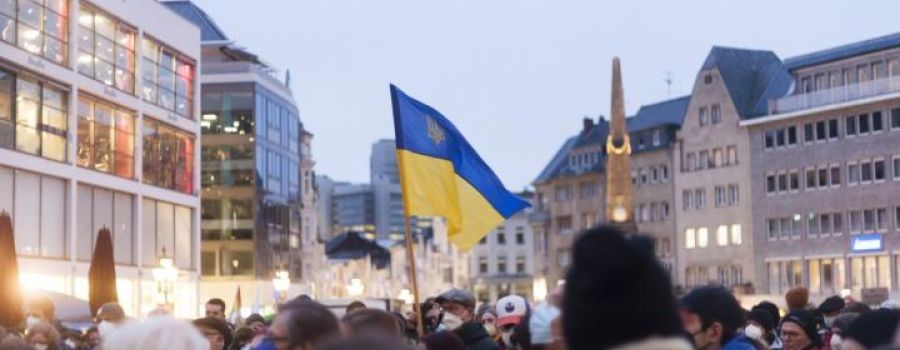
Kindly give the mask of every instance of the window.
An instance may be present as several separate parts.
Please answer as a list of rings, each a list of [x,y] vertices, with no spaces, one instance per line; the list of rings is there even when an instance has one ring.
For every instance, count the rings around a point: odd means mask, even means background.
[[[777,176],[778,181],[778,191],[781,192],[786,192],[788,189],[788,185],[787,174],[783,173]]]
[[[498,231],[496,235],[497,240],[497,244],[501,245],[505,245],[506,243],[506,239],[505,232],[501,231]]]
[[[767,193],[776,193],[777,191],[777,184],[776,175],[772,174],[774,175],[767,175],[766,177],[767,189]]]
[[[67,192],[66,181],[56,178],[0,166],[0,211],[9,213],[16,231],[15,247],[18,254],[24,256],[38,256],[52,258],[65,258],[69,256],[68,244],[71,240],[66,225],[66,205]]]
[[[786,140],[785,129],[777,129],[776,132],[776,145],[779,147],[784,147],[786,144]]]
[[[709,156],[709,152],[705,150],[699,152],[699,163],[697,167],[697,169],[702,170],[710,167],[711,160]]]
[[[812,123],[808,123],[804,124],[804,141],[805,143],[809,143],[813,142],[815,138],[814,131],[814,127]]]
[[[652,142],[653,146],[659,146],[661,143],[661,131],[659,130],[654,130],[652,134]]]
[[[775,240],[780,234],[779,230],[779,226],[780,220],[778,219],[767,219],[767,235],[769,240]]]
[[[839,136],[839,123],[838,119],[830,119],[828,122],[828,138],[831,139],[837,139]]]
[[[705,189],[700,188],[695,190],[695,202],[697,209],[704,209],[705,207]]]
[[[841,169],[839,165],[832,165],[830,169],[830,182],[831,186],[835,187],[839,187],[841,184]]]
[[[707,107],[704,106],[699,108],[699,113],[698,111],[699,117],[699,122],[701,126],[704,126],[709,124],[709,117],[707,111]]]
[[[799,214],[795,214],[792,221],[791,218],[782,218],[782,227],[790,227],[790,231],[791,237],[795,239],[800,237],[801,233],[802,216]]]
[[[718,104],[714,104],[710,107],[711,121],[713,124],[717,124],[722,121],[721,120],[721,114],[720,105]]]
[[[498,259],[497,270],[498,273],[507,273],[507,257],[505,256],[500,256],[496,259]]]
[[[819,217],[819,221],[820,227],[819,231],[822,236],[826,236],[830,234],[832,229],[831,221],[831,217],[830,214],[825,213],[827,214],[820,214]]]
[[[149,38],[144,38],[142,54],[143,58],[142,69],[143,90],[142,95],[143,99],[189,119],[193,119],[193,100],[194,64],[171,49]]]
[[[690,210],[693,206],[693,200],[692,191],[690,190],[683,190],[683,210],[685,211]]]
[[[873,161],[874,173],[874,179],[877,181],[881,181],[885,180],[886,176],[885,161],[886,160],[880,159]]]
[[[9,0],[0,3],[0,26],[2,30],[0,34],[0,40],[13,44],[33,54],[41,56],[48,60],[58,64],[65,65],[67,58],[66,52],[68,34],[67,11],[67,1],[57,0],[39,1],[21,0],[17,2]]]
[[[828,179],[828,169],[826,168],[819,168],[817,174],[818,172],[818,187],[823,188],[827,188],[829,184]]]
[[[871,161],[866,160],[868,161],[861,161],[860,163],[861,175],[861,181],[864,182],[868,182],[872,181],[873,177],[873,172],[872,165]]]
[[[194,193],[194,136],[190,134],[156,121],[152,118],[145,117],[143,125],[143,181],[149,184],[190,194]]]
[[[843,214],[841,213],[832,213],[834,214],[831,214],[833,229],[832,227],[832,233],[835,235],[841,235],[843,232],[844,227],[843,226]]]
[[[809,190],[815,189],[817,181],[815,169],[806,169],[806,189]]]
[[[867,114],[860,114],[858,117],[858,130],[859,134],[865,134],[870,132],[869,115]]]
[[[889,218],[888,220],[887,208],[876,208],[877,230],[881,232],[887,231],[888,224]]]
[[[713,167],[720,167],[724,165],[723,161],[724,163],[722,148],[715,148],[713,151],[713,159],[711,165],[713,165]]]
[[[819,141],[824,141],[826,138],[826,122],[824,121],[820,121],[816,122],[816,140]]]
[[[702,227],[698,229],[697,234],[697,246],[701,248],[703,248],[707,247],[708,243],[708,231],[706,227]]]
[[[734,245],[741,245],[742,243],[742,236],[741,225],[737,224],[733,224],[730,228],[731,229],[730,234],[731,232],[731,243]]]
[[[696,234],[694,229],[687,229],[685,232],[685,245],[686,249],[692,249],[696,247]],[[898,208],[898,211],[900,211],[900,208]]]
[[[795,191],[799,190],[800,187],[799,182],[799,173],[796,171],[791,171],[789,174],[789,187],[790,191]]]
[[[862,226],[862,222],[861,213],[859,210],[849,211],[850,231],[851,234],[857,234],[861,232]]]
[[[485,256],[479,256],[478,259],[479,273],[482,274],[487,274],[488,272],[488,258]]]
[[[665,220],[669,218],[670,214],[670,210],[669,203],[667,202],[664,202],[660,203],[660,213],[661,219]]]
[[[807,232],[808,236],[813,237],[817,236],[819,233],[819,229],[818,216],[814,213],[809,213],[807,216]]]
[[[659,170],[660,168],[660,173],[661,181],[663,182],[667,182],[669,178],[669,173],[668,166],[664,164],[662,165],[660,165]]]
[[[854,185],[859,183],[860,177],[860,170],[858,164],[854,162],[848,162],[847,167],[847,176],[848,180],[847,181],[849,185]]]
[[[78,203],[76,208],[78,220],[77,259],[84,261],[90,261],[97,235],[102,228],[109,228],[112,238],[115,254],[114,259],[117,263],[132,264],[136,262],[133,255],[134,239],[132,210],[134,205],[134,199],[132,195],[80,184],[77,189]],[[169,254],[174,253],[169,245]],[[144,218],[144,220],[151,220],[154,218]]]
[[[11,72],[0,70],[0,147],[12,149],[58,161],[67,161],[67,123],[68,91],[58,87],[51,83],[24,75],[16,76]]]
[[[883,123],[882,112],[880,111],[875,111],[871,113],[872,119],[872,132],[879,132],[883,131]]]
[[[79,10],[79,29],[77,70],[82,74],[95,79],[130,94],[134,94],[135,60],[135,31],[133,27],[128,26],[86,4],[81,4]]]
[[[727,146],[727,164],[731,165],[735,165],[738,164],[738,160],[736,146]]]
[[[895,108],[891,109],[891,129],[894,130],[900,129],[900,108]]]
[[[526,260],[524,256],[517,256],[516,259],[516,273],[521,274],[526,272]]]
[[[521,227],[517,227],[516,230],[515,236],[516,244],[519,245],[523,245],[525,244],[525,240],[524,229]]]
[[[893,176],[894,180],[900,180],[900,157],[897,157],[893,158]]]
[[[707,85],[711,84],[713,81],[713,77],[711,74],[708,74],[704,75],[704,84]]]
[[[714,190],[715,204],[716,207],[720,207],[725,206],[726,202],[726,188],[723,186],[715,186]]]
[[[863,211],[863,230],[866,232],[871,232],[875,231],[876,227],[876,223],[875,210],[873,209],[867,209]]]
[[[717,242],[719,246],[727,246],[728,244],[728,240],[729,236],[728,233],[728,229],[726,225],[719,225],[717,228],[717,232],[716,234],[717,238]]]
[[[739,189],[738,185],[734,184],[728,186],[729,190],[729,201],[730,205],[738,205],[739,203]]]
[[[853,136],[857,134],[857,130],[856,117],[851,115],[852,116],[846,116],[845,119],[845,132],[847,136]]]
[[[899,206],[895,208],[895,231],[900,231],[900,206]]]
[[[795,126],[789,126],[787,129],[787,144],[790,145],[796,145],[798,141],[797,134],[797,127]]]
[[[134,178],[135,124],[135,113],[82,94],[78,101],[78,128],[77,161],[79,166],[128,178]]]
[[[682,167],[683,172],[687,172],[692,171],[695,165],[695,155],[692,151],[685,156],[685,161]]]

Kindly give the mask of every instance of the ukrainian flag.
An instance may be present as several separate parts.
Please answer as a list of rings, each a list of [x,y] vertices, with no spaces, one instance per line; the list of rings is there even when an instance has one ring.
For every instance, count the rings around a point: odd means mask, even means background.
[[[528,206],[526,202],[506,190],[500,181],[450,121],[433,108],[412,98],[392,84],[390,88],[393,108],[398,164],[403,192],[406,215],[443,217],[447,220],[449,240],[464,252],[476,245],[486,234],[512,215]]]

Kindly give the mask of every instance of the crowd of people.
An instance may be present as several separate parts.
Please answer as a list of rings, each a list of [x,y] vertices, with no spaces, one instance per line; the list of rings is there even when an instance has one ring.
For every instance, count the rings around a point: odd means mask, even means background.
[[[900,349],[900,338],[897,331],[900,311],[889,301],[874,309],[849,295],[831,296],[816,306],[810,305],[808,289],[796,286],[785,295],[784,309],[766,300],[746,310],[728,289],[713,285],[696,288],[676,298],[668,274],[654,257],[652,241],[642,236],[625,234],[615,227],[605,226],[582,233],[573,246],[573,261],[564,285],[552,292],[544,302],[532,305],[522,296],[510,295],[493,302],[478,302],[469,290],[452,289],[421,303],[418,312],[399,313],[368,307],[362,302],[350,303],[341,317],[307,296],[300,296],[279,305],[276,313],[267,317],[255,314],[234,323],[227,319],[225,301],[211,298],[205,305],[205,317],[193,320],[179,320],[161,308],[152,312],[142,320],[130,319],[116,302],[103,305],[97,311],[94,325],[78,332],[66,328],[55,319],[53,303],[45,299],[32,300],[25,305],[25,320],[19,329],[0,330],[0,350],[428,350],[587,350],[604,349],[627,350],[769,350],[833,350]]]

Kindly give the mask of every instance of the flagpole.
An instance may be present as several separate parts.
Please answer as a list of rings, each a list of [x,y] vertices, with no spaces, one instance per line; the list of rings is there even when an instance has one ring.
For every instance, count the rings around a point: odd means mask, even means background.
[[[417,278],[417,271],[416,266],[410,215],[409,210],[408,190],[404,177],[404,164],[398,150],[397,155],[397,159],[404,209],[405,231],[405,240],[408,269],[408,273],[410,280],[414,304],[414,312],[416,316],[416,324],[417,332],[420,338],[424,336],[424,328],[423,324],[425,315],[421,314],[421,306],[419,300],[419,296]]]

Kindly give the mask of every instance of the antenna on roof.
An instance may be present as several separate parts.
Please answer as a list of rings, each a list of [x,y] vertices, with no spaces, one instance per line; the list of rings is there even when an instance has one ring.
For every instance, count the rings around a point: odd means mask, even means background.
[[[667,98],[671,98],[671,89],[673,81],[672,75],[670,71],[666,71],[665,74],[666,72],[665,78],[662,80],[666,83],[667,87]]]
[[[286,87],[290,90],[291,88],[291,78],[290,69],[287,69],[285,73],[285,79],[284,83]]]

